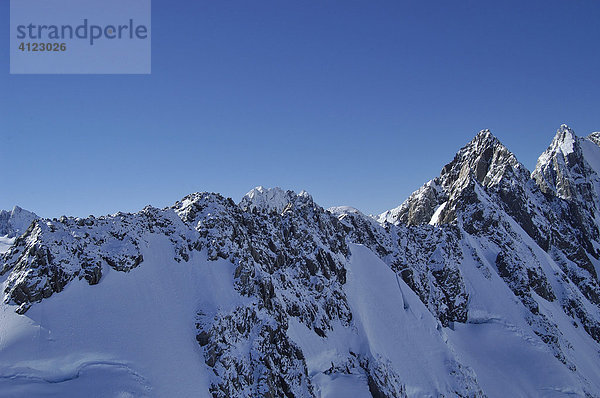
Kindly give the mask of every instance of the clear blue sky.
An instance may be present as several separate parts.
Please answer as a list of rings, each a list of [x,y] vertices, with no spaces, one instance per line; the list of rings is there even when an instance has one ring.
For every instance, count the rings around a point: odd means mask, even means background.
[[[0,210],[17,204],[45,216],[102,214],[138,210],[147,204],[163,208],[193,191],[216,191],[237,200],[256,184],[309,191],[321,206],[350,205],[372,214],[397,206],[414,190],[438,174],[444,164],[481,129],[489,128],[531,169],[561,123],[567,123],[581,136],[600,129],[600,2],[595,0],[535,1],[229,1],[153,0],[151,76],[109,75],[8,75],[8,1],[1,1],[0,72]]]

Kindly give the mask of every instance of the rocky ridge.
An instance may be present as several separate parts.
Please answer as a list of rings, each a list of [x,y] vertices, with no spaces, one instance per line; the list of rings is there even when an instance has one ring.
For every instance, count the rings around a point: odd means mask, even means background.
[[[438,322],[441,332],[463,325],[482,323],[477,291],[473,289],[473,277],[491,281],[499,278],[511,293],[526,327],[567,370],[578,377],[583,394],[599,397],[598,382],[580,370],[581,364],[574,342],[560,325],[565,319],[600,345],[599,227],[597,210],[600,178],[584,150],[586,144],[598,146],[598,134],[582,139],[562,125],[547,151],[541,157],[532,174],[486,129],[459,151],[438,176],[419,189],[400,206],[374,219],[346,206],[324,210],[308,194],[258,187],[247,194],[238,204],[216,193],[193,193],[165,210],[148,207],[137,213],[120,213],[106,217],[34,219],[2,257],[1,274],[6,276],[4,300],[24,315],[32,305],[61,292],[74,279],[85,280],[91,285],[100,283],[107,268],[124,273],[144,265],[144,250],[158,234],[171,242],[173,263],[188,262],[195,252],[211,260],[223,259],[234,264],[235,288],[245,299],[243,305],[211,314],[198,307],[195,323],[197,342],[213,375],[211,396],[313,397],[319,393],[304,352],[290,336],[290,323],[299,322],[322,340],[337,334],[337,328],[357,328],[345,288],[352,244],[363,244],[380,258],[407,284]],[[330,365],[329,375],[357,374],[365,378],[373,397],[413,396],[395,367],[381,356],[350,350]],[[451,387],[441,387],[437,394],[449,396],[485,396],[476,374],[458,355],[452,354]],[[238,347],[247,346],[253,355],[239,356]],[[562,313],[546,310],[554,302]]]

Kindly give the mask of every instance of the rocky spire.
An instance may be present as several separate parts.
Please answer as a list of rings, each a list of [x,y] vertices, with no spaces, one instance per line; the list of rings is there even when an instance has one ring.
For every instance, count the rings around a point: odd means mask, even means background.
[[[563,199],[570,200],[575,199],[578,195],[577,188],[577,184],[585,179],[586,167],[580,143],[580,138],[577,137],[571,128],[564,124],[557,130],[556,135],[547,149],[539,158],[537,162],[536,167],[532,174],[532,177],[544,193],[556,196]],[[587,199],[591,199],[588,193],[581,192]]]
[[[458,199],[464,189],[469,187],[475,181],[485,187],[497,187],[504,184],[508,187],[525,183],[529,178],[529,173],[526,169],[516,158],[487,128],[479,132],[469,143],[458,151],[453,160],[442,168],[440,176],[430,181],[415,192],[399,207],[383,213],[379,217],[379,222],[400,223],[412,225],[447,222],[453,221],[454,216],[449,214],[453,206],[445,206],[446,202],[451,201],[464,203],[464,198]],[[431,220],[435,213],[437,219]]]
[[[497,185],[507,174],[507,172],[521,174],[525,168],[520,164],[516,158],[488,129],[481,131],[464,147],[458,152],[453,160],[443,168],[440,177],[443,186],[446,191],[451,191],[458,187],[463,185],[468,178],[473,177],[481,184],[485,186],[490,186]]]

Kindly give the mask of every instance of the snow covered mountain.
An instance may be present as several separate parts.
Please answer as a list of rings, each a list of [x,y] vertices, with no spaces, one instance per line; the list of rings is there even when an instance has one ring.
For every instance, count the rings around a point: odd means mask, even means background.
[[[435,177],[397,207],[373,219],[350,207],[320,208],[309,194],[257,187],[236,203],[215,193],[195,193],[164,209],[148,207],[137,213],[119,213],[105,217],[42,219],[33,216],[30,225],[4,233],[16,237],[0,260],[4,299],[0,307],[0,396],[75,396],[222,397],[558,397],[567,396],[600,397],[600,200],[600,133],[581,138],[563,125],[531,174],[489,130],[482,131]]]
[[[5,236],[11,238],[23,234],[33,221],[38,218],[35,214],[19,207],[15,206],[12,211],[8,211],[0,210],[0,236]]]
[[[34,213],[24,210],[17,206],[15,206],[12,211],[0,210],[0,253],[4,253],[12,244],[16,237],[24,233],[34,220],[38,218]]]

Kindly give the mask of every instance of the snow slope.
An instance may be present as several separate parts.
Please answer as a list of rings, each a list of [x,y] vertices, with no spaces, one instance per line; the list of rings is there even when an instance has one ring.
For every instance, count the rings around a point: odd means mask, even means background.
[[[400,278],[367,247],[353,244],[348,268],[348,282],[344,289],[354,316],[353,328],[345,328],[338,323],[325,339],[317,336],[299,322],[290,322],[288,333],[304,352],[310,374],[315,384],[318,398],[344,397],[354,390],[353,397],[370,397],[367,375],[349,365],[349,372],[330,372],[338,364],[348,367],[348,352],[359,357],[374,358],[389,365],[388,371],[401,380],[402,390],[409,397],[452,396],[462,389],[452,375],[458,373],[470,381],[473,390],[466,392],[472,396],[476,394],[478,384],[488,397],[534,397],[586,396],[580,385],[585,382],[556,359],[553,354],[524,320],[527,311],[511,293],[502,279],[496,275],[488,277],[474,258],[466,259],[461,268],[467,281],[471,307],[468,323],[452,323],[451,328],[443,328],[408,285]],[[581,338],[558,306],[540,299],[545,306],[544,311],[552,313],[561,323],[561,329],[574,345],[573,353],[581,371],[592,380],[600,369],[595,343],[589,338]],[[596,385],[588,385],[588,389],[600,389],[595,379]]]
[[[410,396],[437,396],[461,390],[452,376],[452,371],[457,372],[459,365],[444,341],[442,329],[439,324],[411,289],[384,263],[366,247],[359,245],[351,245],[351,256],[348,266],[348,283],[346,290],[351,308],[355,317],[355,324],[362,338],[362,350],[367,354],[388,363],[404,384],[406,393]]]
[[[0,254],[5,253],[14,242],[15,240],[15,238],[9,238],[5,236],[4,237],[0,237]]]
[[[596,174],[600,175],[600,148],[597,144],[587,139],[581,141],[581,145],[585,159]]]
[[[151,397],[186,397],[209,396],[209,371],[202,359],[201,347],[197,344],[194,321],[199,304],[208,312],[240,303],[241,298],[233,288],[232,274],[233,264],[223,260],[208,263],[201,254],[184,263],[177,263],[167,254],[173,250],[167,239],[151,238],[152,246],[144,249],[144,256],[149,259],[143,266],[124,273],[107,268],[99,285],[90,286],[84,281],[73,281],[65,290],[30,309],[25,316],[16,315],[14,306],[1,303],[0,310],[0,395],[4,397],[36,396]]]
[[[465,277],[469,299],[469,314],[467,323],[454,323],[453,328],[446,329],[448,341],[464,362],[473,369],[482,388],[489,397],[523,396],[532,397],[586,396],[580,386],[586,383],[554,357],[550,349],[535,333],[527,322],[528,310],[512,295],[505,282],[495,272],[491,273],[482,272],[481,264],[471,256],[461,263],[461,273]],[[580,371],[596,383],[587,389],[599,391],[598,379],[594,375],[600,371],[600,364],[595,342],[587,335],[582,338],[562,310],[557,302],[549,302],[536,295],[535,300],[543,306],[542,311],[551,315],[554,321],[559,321],[564,337],[576,346],[568,355],[574,355]],[[490,256],[486,254],[489,249],[471,239],[471,245],[476,247],[482,259]],[[544,264],[549,275],[555,274],[550,261]],[[485,266],[493,269],[491,264]]]

